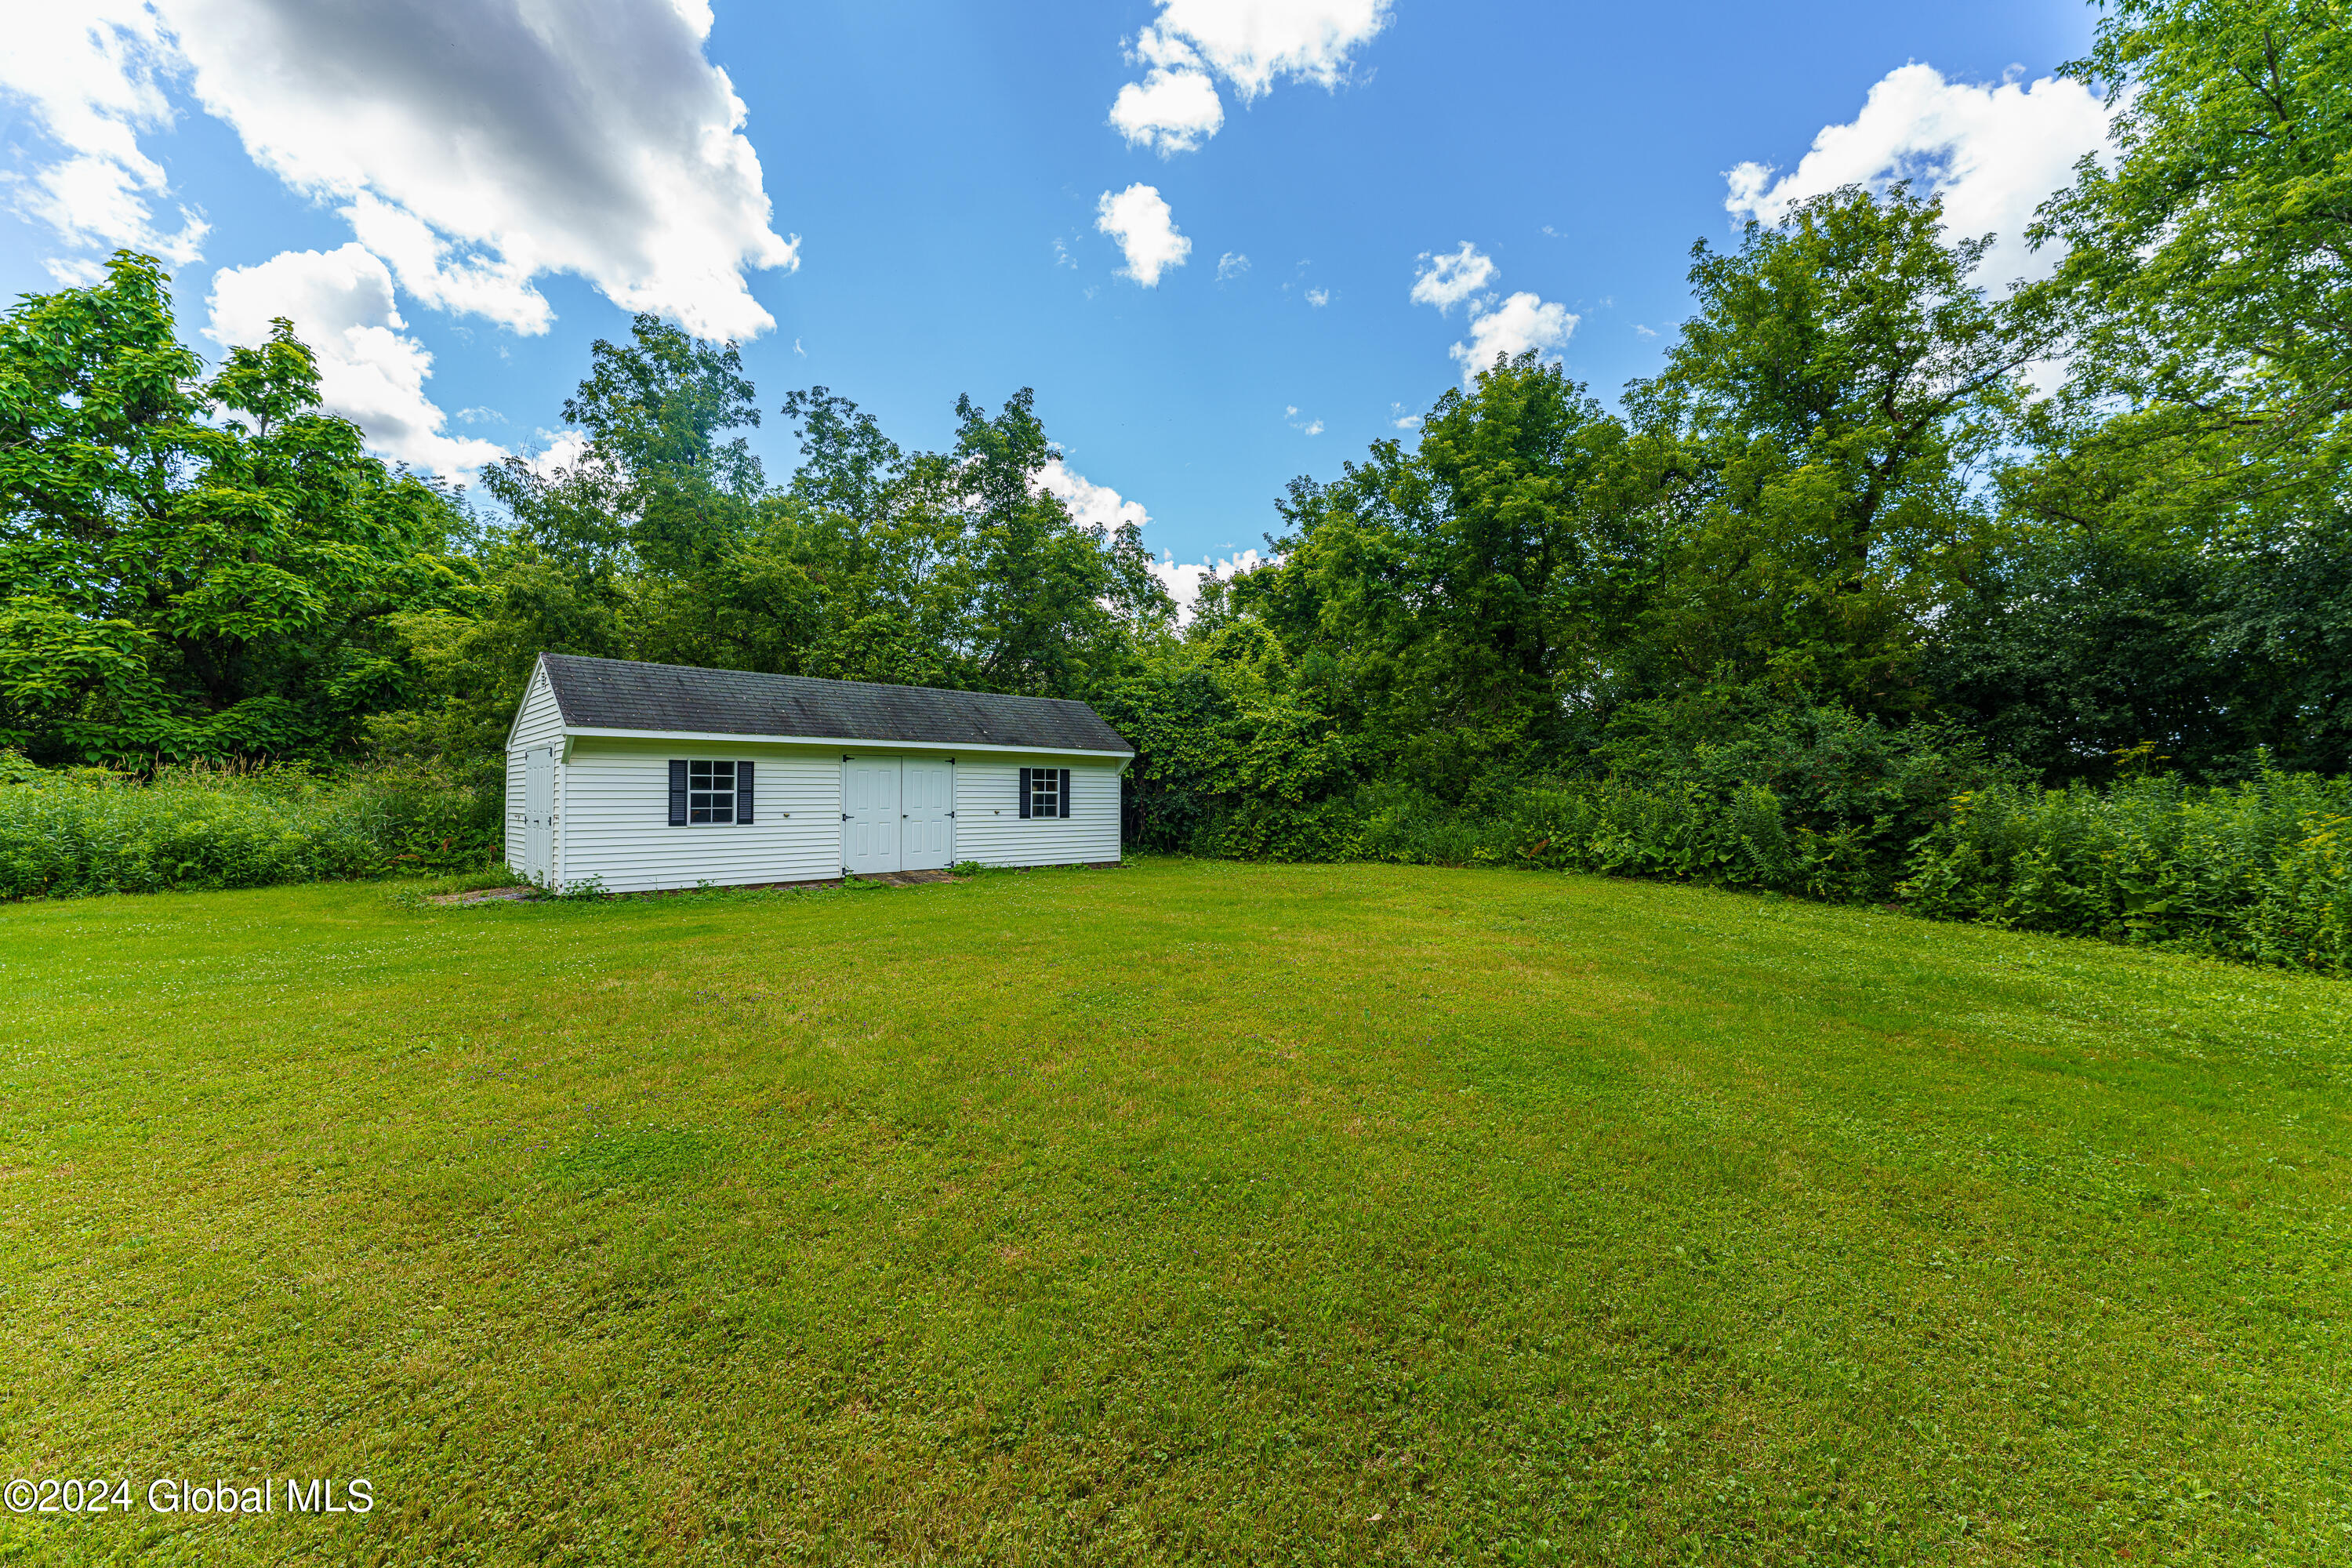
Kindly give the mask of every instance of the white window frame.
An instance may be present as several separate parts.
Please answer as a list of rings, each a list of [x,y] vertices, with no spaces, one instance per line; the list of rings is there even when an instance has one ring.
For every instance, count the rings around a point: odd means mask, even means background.
[[[688,800],[687,826],[736,826],[737,762],[731,759],[688,759]],[[724,769],[725,787],[720,790],[716,784]],[[724,811],[724,816],[714,814]]]

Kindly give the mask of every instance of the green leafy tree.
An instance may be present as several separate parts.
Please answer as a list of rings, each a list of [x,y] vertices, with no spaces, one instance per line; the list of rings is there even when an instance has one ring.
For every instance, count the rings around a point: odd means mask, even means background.
[[[1114,671],[1124,651],[1123,629],[1136,623],[1160,620],[1173,613],[1131,522],[1100,531],[1076,522],[1059,500],[1040,488],[1040,475],[1055,453],[1034,408],[1034,392],[1024,387],[992,418],[968,397],[958,399],[958,439],[944,476],[948,504],[961,515],[954,577],[971,597],[963,633],[973,685],[983,689],[1058,696],[1077,696]]]
[[[1235,610],[1262,617],[1290,652],[1304,700],[1365,734],[1370,751],[1385,753],[1439,790],[1455,794],[1499,759],[1539,759],[1562,746],[1603,682],[1607,657],[1641,591],[1633,544],[1638,530],[1624,430],[1559,370],[1528,354],[1478,374],[1472,391],[1449,390],[1433,408],[1413,447],[1387,438],[1328,486],[1301,479],[1278,507],[1288,531],[1273,542],[1282,564],[1241,578],[1229,596]]]
[[[1634,426],[1664,453],[1656,545],[1659,581],[1634,657],[1642,684],[1661,691],[1759,682],[1788,694],[1812,693],[1891,714],[1915,710],[1927,700],[1913,671],[1919,630],[1972,569],[1990,513],[1978,483],[2018,405],[2017,375],[2043,345],[2028,321],[1990,302],[1970,278],[1990,240],[1946,238],[1940,203],[1897,187],[1882,197],[1851,187],[1801,204],[1780,226],[1750,224],[1735,253],[1696,245],[1689,275],[1697,304],[1658,378],[1628,388]]]
[[[0,735],[47,760],[325,754],[352,742],[364,715],[398,703],[408,674],[384,617],[452,595],[467,576],[449,552],[467,526],[451,494],[366,455],[355,426],[319,412],[316,363],[282,320],[267,343],[232,349],[214,376],[177,340],[163,267],[152,258],[119,252],[100,285],[26,298],[0,321]]]
[[[2042,293],[2064,309],[2075,334],[2072,439],[2053,443],[2071,460],[2042,478],[2042,492],[2074,500],[2073,515],[2154,517],[2138,526],[2207,533],[2250,508],[2259,512],[2283,494],[2340,495],[2352,450],[2352,7],[2336,0],[2116,0],[2100,22],[2093,51],[2064,71],[2106,89],[2115,110],[2111,159],[2084,158],[2072,187],[2045,205],[2034,237],[2067,247],[2058,276]]]

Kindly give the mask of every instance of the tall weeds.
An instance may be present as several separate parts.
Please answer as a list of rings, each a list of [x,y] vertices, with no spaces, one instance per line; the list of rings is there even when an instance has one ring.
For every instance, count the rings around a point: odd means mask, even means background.
[[[1449,805],[1408,786],[1371,785],[1311,808],[1257,807],[1220,818],[1195,840],[1195,852],[1270,858],[1532,867],[1765,889],[1823,900],[1896,902],[1920,915],[2194,952],[2336,973],[2352,973],[2352,781],[2268,771],[2240,785],[2190,788],[2164,778],[2053,790],[1997,779],[1922,807],[1910,781],[1883,795],[1790,791],[1737,779],[1602,777],[1531,784],[1473,806]]]
[[[431,772],[389,767],[322,776],[294,769],[166,768],[144,781],[89,769],[47,771],[15,764],[0,769],[0,900],[238,887],[481,867],[499,855],[500,802],[498,788],[455,784]]]

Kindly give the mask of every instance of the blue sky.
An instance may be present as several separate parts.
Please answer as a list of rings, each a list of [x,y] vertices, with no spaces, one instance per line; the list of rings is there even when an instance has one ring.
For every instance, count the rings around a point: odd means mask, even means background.
[[[578,0],[553,28],[532,0],[100,0],[31,21],[0,66],[0,283],[11,296],[81,276],[116,243],[158,249],[173,260],[184,334],[208,353],[286,312],[331,357],[331,395],[388,453],[452,470],[561,442],[560,406],[596,337],[624,335],[633,306],[738,336],[768,411],[790,387],[822,383],[866,405],[902,443],[943,445],[960,392],[992,405],[1028,384],[1067,462],[1053,480],[1087,516],[1140,507],[1148,545],[1178,563],[1231,560],[1275,524],[1271,500],[1295,473],[1327,475],[1426,406],[1484,353],[1537,346],[1605,398],[1652,369],[1685,306],[1686,250],[1814,190],[1907,175],[1943,189],[1957,220],[2004,237],[1989,284],[2046,263],[2015,243],[2025,216],[2105,126],[2096,100],[2050,71],[2086,45],[2095,13],[2069,0],[1586,6],[1408,0],[1151,0],[1093,6]],[[772,412],[756,441],[778,476],[793,461],[789,430]]]

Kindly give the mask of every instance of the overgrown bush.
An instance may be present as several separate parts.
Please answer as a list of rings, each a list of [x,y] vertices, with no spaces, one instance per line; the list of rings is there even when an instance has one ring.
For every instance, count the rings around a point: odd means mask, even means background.
[[[2342,973],[2352,969],[2352,781],[2264,769],[2243,785],[2190,788],[2166,777],[2054,791],[1999,785],[1961,797],[1949,818],[1919,839],[1904,892],[1921,913],[2029,930],[2086,934]]]
[[[489,863],[499,854],[501,802],[497,788],[456,784],[422,768],[379,768],[321,777],[298,769],[225,770],[167,767],[146,780],[94,769],[39,770],[14,759],[0,768],[0,898],[16,899],[187,889],[217,889],[387,875],[405,870],[464,870]]]
[[[1459,804],[1405,784],[1370,784],[1318,804],[1247,801],[1212,818],[1188,846],[1196,854],[1272,859],[1517,866],[1698,882],[1839,901],[1899,900],[1922,915],[2203,952],[2333,973],[2352,973],[2352,782],[2263,768],[2244,784],[2196,787],[2165,777],[2050,790],[2021,781],[1956,731],[1923,726],[1899,731],[1832,711],[1798,710],[1714,727],[1686,712],[1654,714],[1612,738],[1603,773],[1496,785]]]

